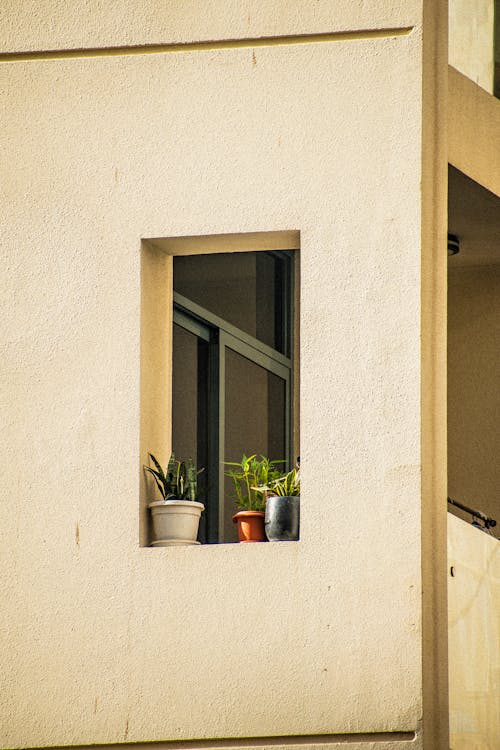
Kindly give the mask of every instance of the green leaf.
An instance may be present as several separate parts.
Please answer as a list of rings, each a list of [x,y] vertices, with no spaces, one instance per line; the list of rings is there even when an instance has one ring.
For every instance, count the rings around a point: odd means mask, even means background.
[[[162,467],[153,454],[149,453],[148,455],[154,464],[158,472],[162,479],[166,478],[165,477]]]
[[[152,474],[154,478],[160,492],[163,498],[165,499],[166,491],[165,485],[164,481],[160,481],[160,480],[157,475],[159,473],[149,467],[143,467]]]

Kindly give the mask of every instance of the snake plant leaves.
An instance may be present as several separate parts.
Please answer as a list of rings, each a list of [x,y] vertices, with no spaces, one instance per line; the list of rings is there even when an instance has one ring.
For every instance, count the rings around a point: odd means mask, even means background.
[[[154,477],[157,486],[164,500],[173,499],[196,501],[197,489],[197,476],[203,469],[197,470],[191,458],[186,462],[176,460],[175,453],[171,455],[168,463],[166,472],[164,472],[160,464],[153,454],[149,453],[149,457],[155,468],[148,466],[143,467]]]
[[[146,471],[148,471],[154,478],[160,492],[163,498],[165,499],[167,490],[166,487],[166,482],[165,478],[161,472],[161,475],[156,471],[150,467],[144,467]]]

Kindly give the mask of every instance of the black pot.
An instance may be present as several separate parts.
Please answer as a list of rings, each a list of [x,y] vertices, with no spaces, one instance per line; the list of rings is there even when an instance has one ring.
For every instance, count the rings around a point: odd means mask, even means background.
[[[265,515],[265,529],[266,535],[269,541],[293,541],[299,539],[300,501],[300,496],[287,496],[283,497],[273,496],[268,498],[267,497]]]

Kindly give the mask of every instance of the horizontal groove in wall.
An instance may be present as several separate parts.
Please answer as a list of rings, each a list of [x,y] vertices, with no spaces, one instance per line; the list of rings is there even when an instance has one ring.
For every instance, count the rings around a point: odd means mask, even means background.
[[[178,43],[155,44],[135,46],[121,46],[111,47],[12,52],[6,52],[0,53],[0,62],[24,62],[44,60],[122,56],[159,54],[226,49],[231,49],[324,43],[395,37],[409,35],[414,27],[396,27],[398,28],[374,29],[298,35],[278,36]]]
[[[139,743],[131,743],[83,746],[71,746],[71,750],[86,750],[90,748],[112,750],[197,750],[203,748],[211,748],[215,750],[219,748],[253,748],[285,746],[324,746],[340,744],[370,743],[379,742],[387,743],[396,742],[413,742],[416,738],[416,732],[401,731],[397,732],[383,732],[369,733],[309,735],[242,738],[216,739],[210,740],[191,740]],[[52,747],[51,750],[68,750],[68,747]],[[44,750],[41,748],[32,748],[29,750]]]

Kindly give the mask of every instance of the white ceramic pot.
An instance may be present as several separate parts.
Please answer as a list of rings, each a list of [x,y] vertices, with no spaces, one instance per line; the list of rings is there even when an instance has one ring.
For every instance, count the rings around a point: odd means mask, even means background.
[[[165,501],[157,501],[149,504],[152,516],[155,546],[168,546],[169,543],[175,545],[196,543],[200,517],[204,507],[202,503],[194,501],[172,499]]]

